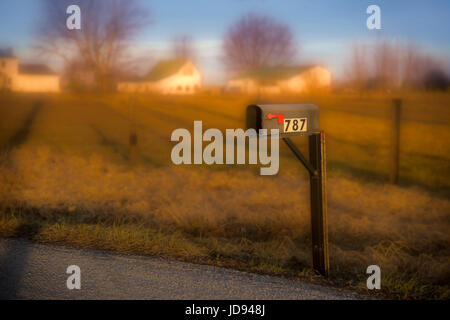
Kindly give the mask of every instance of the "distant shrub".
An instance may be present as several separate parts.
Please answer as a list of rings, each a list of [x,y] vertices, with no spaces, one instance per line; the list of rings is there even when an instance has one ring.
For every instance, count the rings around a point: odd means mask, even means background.
[[[443,91],[447,90],[448,86],[449,86],[450,82],[449,78],[447,76],[442,70],[434,69],[426,73],[424,77],[423,82],[424,87],[428,90],[438,90]]]

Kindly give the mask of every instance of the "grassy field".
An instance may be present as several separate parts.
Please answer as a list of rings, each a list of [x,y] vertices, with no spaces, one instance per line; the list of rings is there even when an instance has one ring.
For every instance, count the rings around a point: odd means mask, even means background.
[[[194,120],[203,120],[203,128],[243,128],[246,107],[250,102],[271,103],[274,99],[219,95],[203,95],[187,97],[137,96],[30,96],[8,94],[0,97],[0,146],[1,150],[0,193],[0,236],[26,236],[40,241],[175,258],[190,261],[220,265],[259,272],[315,279],[310,267],[311,261],[309,207],[309,187],[306,173],[284,145],[280,145],[280,173],[272,177],[259,177],[259,166],[173,166],[170,161],[171,131],[180,127],[192,130]],[[388,185],[389,155],[389,116],[392,97],[385,95],[357,96],[335,95],[278,98],[277,102],[305,102],[318,104],[321,112],[321,126],[327,133],[329,217],[331,281],[335,285],[352,287],[364,292],[367,265],[378,264],[382,271],[382,295],[399,298],[450,298],[450,199],[450,94],[414,93],[400,96],[404,99],[401,127],[400,180],[398,186]],[[136,132],[138,139],[137,147],[129,147],[130,132]],[[304,151],[307,139],[299,137],[294,140]]]

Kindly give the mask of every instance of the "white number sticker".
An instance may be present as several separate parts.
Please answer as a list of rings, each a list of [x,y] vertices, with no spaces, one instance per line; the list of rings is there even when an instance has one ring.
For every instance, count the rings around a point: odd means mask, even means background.
[[[284,119],[284,132],[287,133],[306,132],[307,130],[307,118],[291,118],[289,119]]]

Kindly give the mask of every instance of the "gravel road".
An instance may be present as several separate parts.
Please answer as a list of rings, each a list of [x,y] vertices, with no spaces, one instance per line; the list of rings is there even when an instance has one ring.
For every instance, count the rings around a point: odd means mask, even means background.
[[[94,250],[81,250],[49,245],[43,245],[19,239],[0,239],[0,299],[358,299],[363,298],[355,294],[321,286],[277,277],[260,275],[223,268],[145,257],[113,254]],[[81,290],[69,290],[65,284],[70,275],[65,272],[70,265],[78,265],[81,271]]]

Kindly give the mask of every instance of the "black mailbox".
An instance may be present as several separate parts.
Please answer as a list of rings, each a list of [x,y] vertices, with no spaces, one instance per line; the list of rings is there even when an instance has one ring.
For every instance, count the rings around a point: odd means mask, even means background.
[[[312,239],[313,257],[313,268],[327,277],[329,270],[328,243],[327,210],[326,199],[326,167],[325,134],[319,130],[319,111],[318,107],[312,104],[278,104],[276,105],[251,105],[247,107],[246,123],[247,129],[255,129],[261,136],[260,129],[266,129],[269,136],[271,129],[278,129],[280,138],[286,143],[289,148],[310,173],[310,185],[311,189],[310,194]],[[292,136],[308,136],[309,142],[309,159],[306,158],[293,142],[290,138]]]
[[[247,116],[246,114],[247,129],[254,128],[258,133],[260,129],[266,129],[269,131],[266,133],[270,135],[270,129],[279,129],[280,137],[297,136],[295,135],[306,136],[319,132],[319,110],[317,106],[312,104],[279,104],[277,105],[251,105],[247,107]]]

